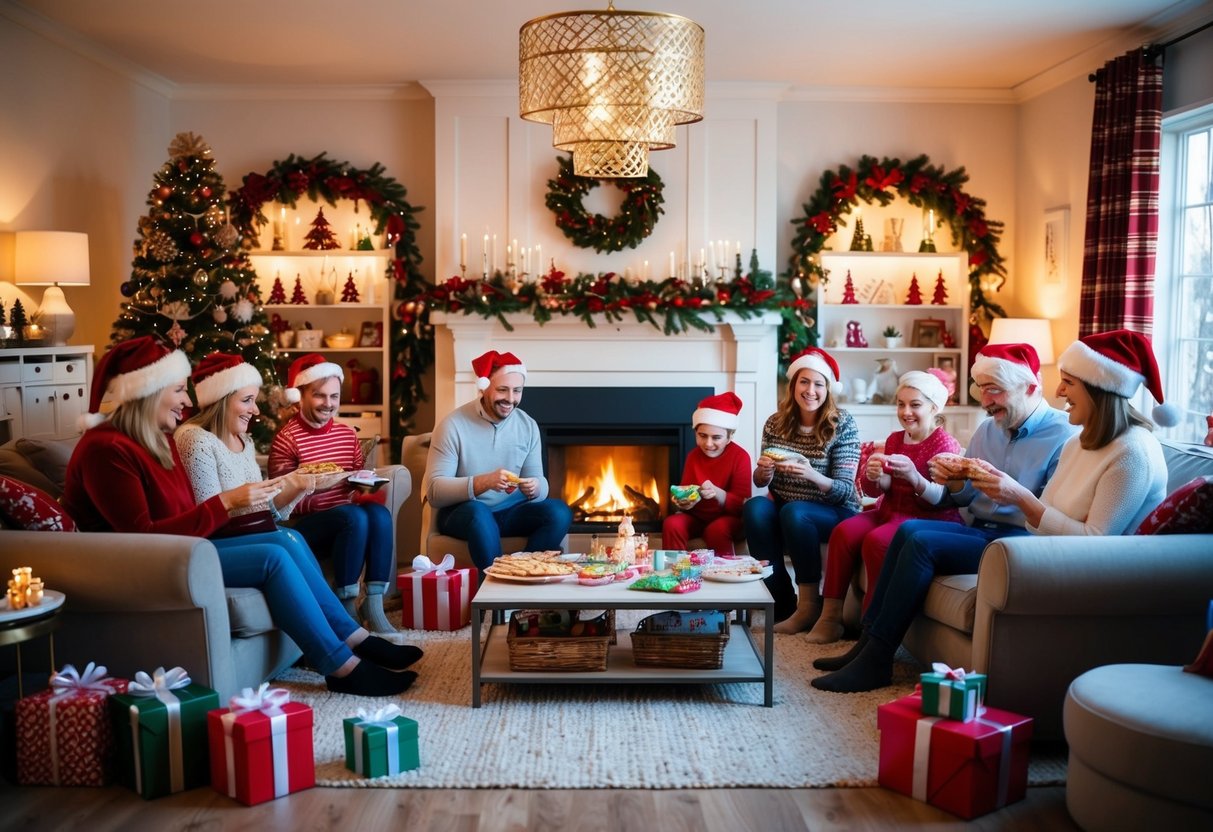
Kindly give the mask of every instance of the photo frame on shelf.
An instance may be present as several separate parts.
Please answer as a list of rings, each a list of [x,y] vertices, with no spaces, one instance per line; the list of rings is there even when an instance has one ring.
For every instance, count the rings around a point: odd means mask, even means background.
[[[1044,212],[1043,231],[1042,273],[1045,284],[1064,284],[1066,280],[1069,227],[1069,207],[1061,207]]]
[[[934,348],[942,345],[943,335],[946,330],[946,321],[939,319],[914,319],[909,346],[917,348]]]
[[[945,378],[941,378],[949,394],[948,403],[955,403],[957,399],[958,355],[948,352],[937,352],[932,354],[932,367],[940,371]]]
[[[358,345],[361,347],[367,347],[378,348],[383,346],[383,323],[380,321],[367,321],[362,323]]]

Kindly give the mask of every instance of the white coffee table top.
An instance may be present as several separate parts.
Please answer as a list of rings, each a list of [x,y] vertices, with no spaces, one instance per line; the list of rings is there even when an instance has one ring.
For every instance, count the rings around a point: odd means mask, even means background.
[[[500,581],[489,577],[481,585],[471,603],[482,608],[512,608],[521,605],[543,605],[587,608],[642,609],[675,608],[690,609],[750,607],[756,608],[774,604],[773,600],[762,580],[743,583],[720,583],[704,580],[700,589],[689,593],[671,593],[628,590],[631,581],[600,586],[584,586],[575,581],[558,583],[529,584]]]

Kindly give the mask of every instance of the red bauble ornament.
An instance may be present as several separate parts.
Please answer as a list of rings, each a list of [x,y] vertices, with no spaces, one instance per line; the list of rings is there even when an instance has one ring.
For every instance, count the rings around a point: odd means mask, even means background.
[[[156,191],[156,195],[159,199],[164,200],[168,199],[172,195],[173,191],[172,187],[167,185],[161,185]]]
[[[190,242],[193,246],[198,247],[202,246],[205,241],[204,235],[200,231],[195,231],[190,234],[189,239]]]
[[[213,191],[210,186],[203,186],[200,188],[200,192],[203,198],[209,199],[212,195]]]

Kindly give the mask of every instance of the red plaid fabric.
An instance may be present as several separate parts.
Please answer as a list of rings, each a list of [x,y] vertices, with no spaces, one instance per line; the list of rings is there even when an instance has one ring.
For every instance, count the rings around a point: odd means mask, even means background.
[[[1152,325],[1153,283],[1158,231],[1158,200],[1162,99],[1162,70],[1138,48],[1108,63],[1096,73],[1096,96],[1093,123],[1082,280],[1079,337],[1122,327],[1149,335]]]

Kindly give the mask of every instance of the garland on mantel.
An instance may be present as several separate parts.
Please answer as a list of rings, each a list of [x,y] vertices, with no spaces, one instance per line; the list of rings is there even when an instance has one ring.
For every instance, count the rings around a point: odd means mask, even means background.
[[[804,205],[804,216],[791,220],[797,229],[793,239],[788,278],[805,275],[812,284],[828,278],[818,257],[827,239],[846,223],[845,217],[862,201],[886,206],[897,196],[924,210],[935,210],[938,220],[951,226],[953,244],[967,252],[970,284],[970,327],[981,327],[995,317],[1004,317],[1006,312],[988,296],[1000,290],[1007,276],[1004,260],[997,247],[1005,223],[986,217],[984,200],[965,192],[963,188],[969,178],[963,167],[950,171],[931,165],[925,153],[903,163],[898,158],[862,156],[855,169],[842,165],[835,171],[823,172],[818,189]],[[791,349],[817,342],[815,326],[808,335],[812,340]]]
[[[242,232],[246,248],[258,248],[257,225],[264,227],[268,221],[261,208],[269,201],[292,207],[305,193],[313,202],[322,200],[335,207],[337,199],[353,199],[356,213],[360,202],[365,202],[374,223],[374,235],[385,234],[393,254],[385,275],[394,282],[394,316],[400,324],[391,335],[391,401],[396,414],[391,423],[394,434],[404,435],[411,427],[411,420],[425,395],[422,383],[425,372],[433,362],[433,337],[422,299],[430,287],[420,270],[421,256],[415,235],[420,226],[414,216],[420,210],[406,201],[406,188],[396,180],[384,175],[384,166],[378,163],[363,171],[347,163],[331,160],[323,153],[309,159],[290,154],[285,161],[276,161],[267,173],[248,173],[241,188],[232,191],[229,198],[232,220]]]

